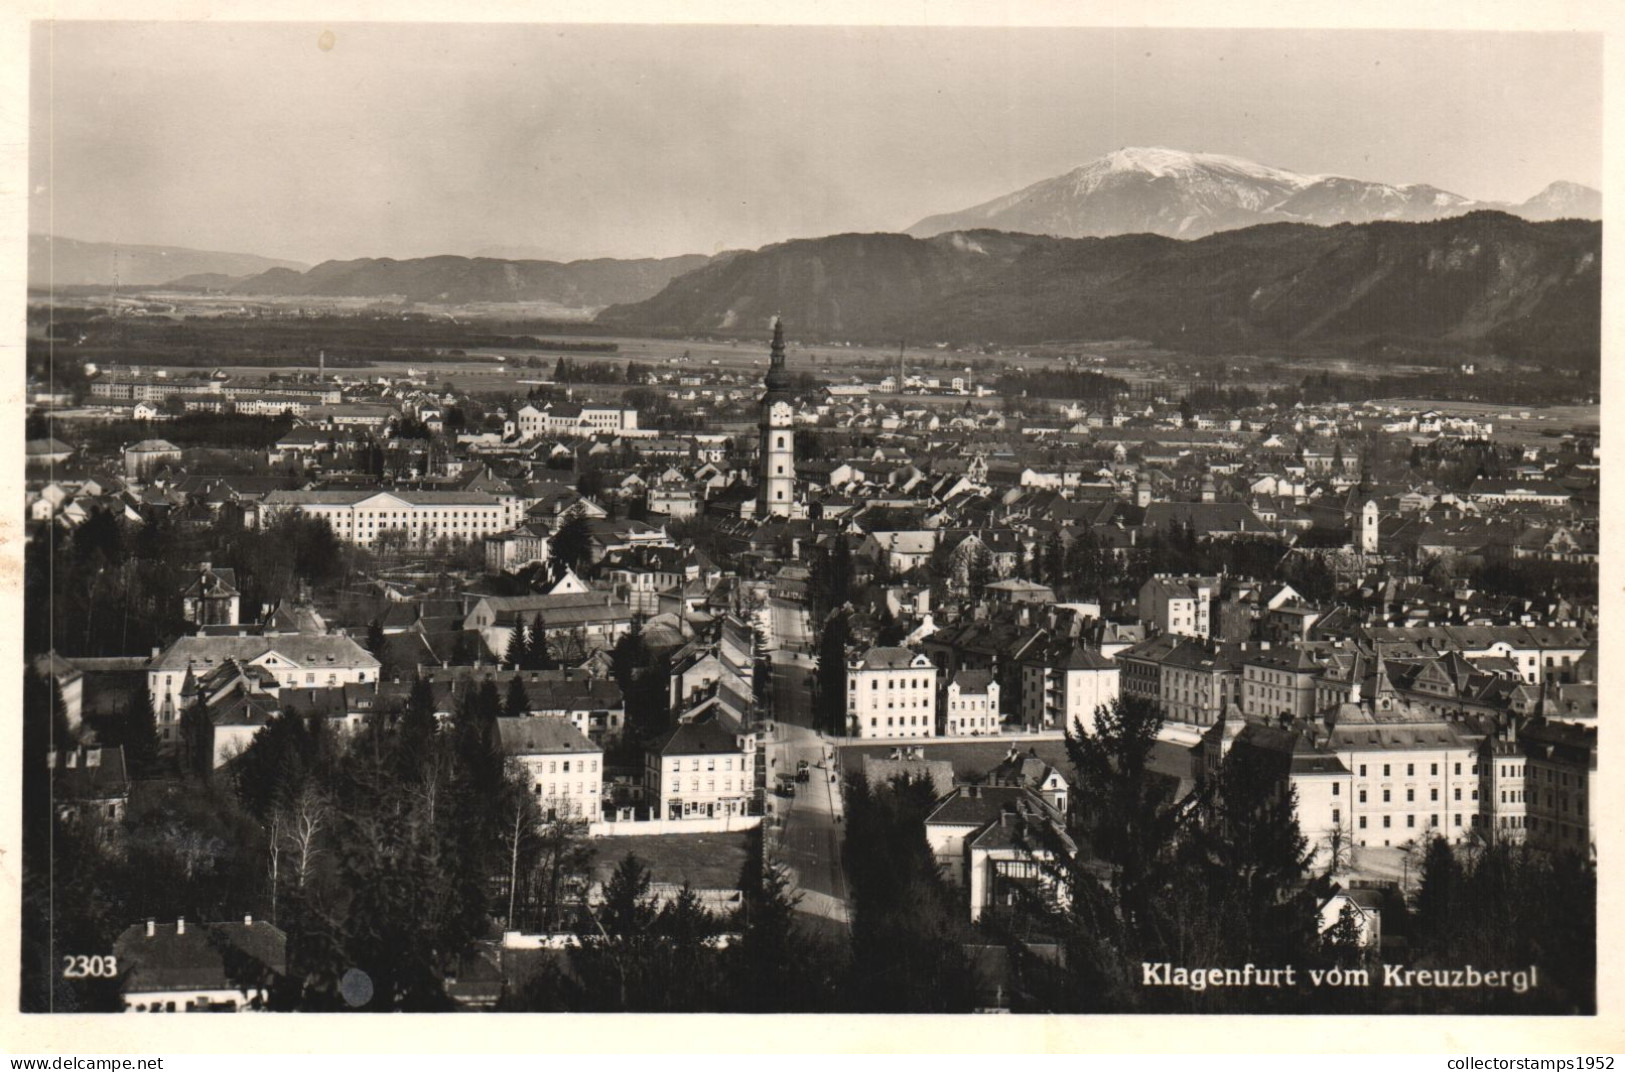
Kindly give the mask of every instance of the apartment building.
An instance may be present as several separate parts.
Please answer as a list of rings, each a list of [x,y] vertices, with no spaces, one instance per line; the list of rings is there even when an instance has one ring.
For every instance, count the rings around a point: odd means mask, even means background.
[[[930,737],[936,736],[937,669],[927,656],[899,647],[873,647],[848,665],[847,712],[851,735],[859,738]]]

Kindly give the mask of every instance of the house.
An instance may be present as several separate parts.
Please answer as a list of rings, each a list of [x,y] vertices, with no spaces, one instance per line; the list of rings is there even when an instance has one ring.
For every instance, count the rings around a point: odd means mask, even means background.
[[[182,456],[181,449],[164,439],[147,439],[123,448],[124,468],[127,477],[144,479],[165,465],[180,463]]]
[[[1120,666],[1078,637],[1053,637],[1045,644],[1032,646],[1021,658],[1021,717],[1023,725],[1030,729],[1066,729],[1078,724],[1093,732],[1096,709],[1115,702],[1120,692]]]
[[[202,562],[198,568],[197,575],[182,592],[182,620],[201,626],[238,624],[240,595],[236,585],[235,569],[226,568],[215,569],[210,562]]]
[[[112,952],[123,977],[122,996],[125,1012],[208,1012],[264,1010],[272,987],[286,971],[286,934],[274,926],[246,915],[240,923],[189,923],[182,917],[172,925],[149,920],[126,928],[113,943]]]
[[[748,815],[756,792],[757,739],[728,714],[707,703],[681,718],[678,724],[647,747],[645,759],[645,788],[654,818],[674,820]]]
[[[1139,618],[1146,626],[1159,632],[1204,637],[1211,635],[1212,605],[1220,590],[1218,578],[1184,577],[1158,575],[1146,581],[1140,590],[1138,598]]]
[[[161,652],[155,651],[147,666],[147,687],[162,739],[175,740],[184,703],[183,693],[189,678],[195,689],[200,678],[230,663],[263,682],[261,691],[272,692],[280,686],[335,686],[352,683],[377,684],[380,662],[348,636],[286,634],[267,636],[195,636],[179,638]]]
[[[1021,786],[1035,792],[1059,815],[1067,815],[1071,784],[1060,770],[1037,756],[1035,748],[1029,747],[1028,752],[1022,753],[1012,744],[1005,758],[988,775],[987,784],[994,786]]]
[[[1061,816],[1035,792],[1022,786],[960,785],[934,808],[925,821],[926,837],[945,882],[968,890],[971,921],[979,920],[985,911],[1011,908],[1023,894],[1038,891],[1041,895],[1064,896],[1064,888],[1056,885],[1044,866],[1054,858],[1049,845],[1055,842],[1071,853],[1076,848],[1064,831]]]
[[[52,769],[51,786],[54,805],[59,819],[66,824],[81,823],[117,823],[123,819],[129,801],[130,780],[122,747],[81,747],[47,753],[47,764]]]
[[[1595,834],[1594,807],[1597,795],[1597,728],[1535,719],[1519,733],[1519,743],[1526,758],[1524,775],[1528,822],[1527,843],[1547,851],[1571,851],[1588,855],[1594,851]]]
[[[937,668],[927,656],[899,647],[873,647],[847,666],[847,720],[851,735],[859,738],[934,737],[936,732]]]
[[[1380,950],[1382,936],[1381,917],[1382,894],[1379,890],[1360,887],[1346,889],[1339,884],[1334,883],[1329,894],[1322,898],[1318,909],[1320,933],[1324,936],[1339,924],[1345,912],[1349,914],[1358,930],[1359,946],[1365,950]]]
[[[55,465],[64,463],[74,454],[72,447],[55,438],[27,440],[25,447],[26,465]]]
[[[631,628],[633,616],[630,605],[606,592],[587,591],[518,596],[484,596],[477,599],[463,620],[463,629],[478,632],[490,651],[505,652],[513,627],[521,621],[529,630],[539,614],[551,648],[558,658],[584,656],[594,650],[613,647]]]
[[[948,737],[993,735],[1000,732],[999,685],[990,672],[965,670],[955,675],[948,685],[943,712],[942,734]]]
[[[502,717],[497,719],[498,736],[504,753],[515,758],[523,768],[538,807],[548,820],[595,820],[601,817],[603,790],[603,751],[565,719],[552,717]]]

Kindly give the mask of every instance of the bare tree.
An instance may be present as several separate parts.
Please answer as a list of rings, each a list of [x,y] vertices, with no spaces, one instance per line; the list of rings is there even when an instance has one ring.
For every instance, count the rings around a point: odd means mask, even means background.
[[[328,804],[314,788],[307,786],[294,805],[287,834],[294,860],[294,868],[300,890],[305,888],[316,860],[323,852],[318,843],[320,837],[327,824]]]

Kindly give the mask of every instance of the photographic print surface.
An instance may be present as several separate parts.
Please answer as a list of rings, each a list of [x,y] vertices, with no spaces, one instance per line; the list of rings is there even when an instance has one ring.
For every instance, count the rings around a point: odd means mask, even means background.
[[[1414,31],[41,21],[31,31],[27,292],[20,1012],[326,1012],[1175,1013],[1588,1015],[1596,1013],[1603,35]]]

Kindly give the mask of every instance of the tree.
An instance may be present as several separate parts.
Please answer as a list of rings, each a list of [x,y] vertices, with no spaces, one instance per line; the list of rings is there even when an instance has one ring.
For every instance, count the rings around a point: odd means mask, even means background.
[[[419,675],[414,680],[400,724],[399,739],[400,751],[407,767],[414,775],[426,756],[437,730],[436,703],[432,687],[428,679]]]
[[[847,733],[847,665],[850,630],[846,613],[835,613],[825,624],[820,637],[816,672],[817,724],[824,732],[839,735]]]
[[[553,535],[550,546],[551,556],[568,568],[579,574],[585,572],[591,563],[592,532],[587,520],[581,514],[575,514],[562,524]]]
[[[1364,935],[1357,910],[1352,902],[1345,901],[1337,921],[1322,937],[1322,944],[1327,957],[1342,967],[1355,967],[1365,958]]]
[[[365,645],[370,654],[382,661],[387,641],[381,622],[377,619],[373,619],[368,626]]]
[[[1463,880],[1463,870],[1448,842],[1443,837],[1432,837],[1428,841],[1423,860],[1421,883],[1416,899],[1415,926],[1418,937],[1425,941],[1437,939],[1449,925],[1458,890]]]
[[[505,714],[509,717],[522,717],[530,713],[530,701],[523,680],[519,674],[515,674],[510,680],[504,706]]]
[[[522,618],[516,618],[510,632],[505,654],[505,663],[515,668],[522,668],[529,660],[529,643],[527,638],[526,627]]]
[[[966,932],[964,907],[945,885],[925,832],[924,819],[937,801],[930,779],[901,776],[882,786],[872,788],[860,773],[849,777],[844,795],[847,832],[841,855],[851,892],[852,917],[851,926],[852,970],[848,984],[856,1007],[887,1012],[968,1012],[976,1003],[976,978],[965,951]]]
[[[526,669],[543,670],[553,669],[553,661],[549,648],[546,627],[541,611],[536,611],[530,627],[529,643],[526,650],[527,660]]]
[[[151,777],[157,773],[159,743],[158,730],[149,692],[144,686],[136,690],[131,702],[122,741],[131,776],[137,779]]]

